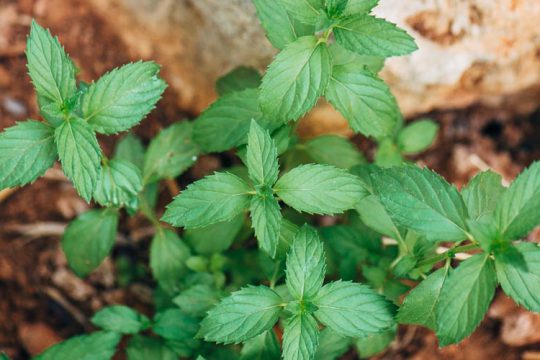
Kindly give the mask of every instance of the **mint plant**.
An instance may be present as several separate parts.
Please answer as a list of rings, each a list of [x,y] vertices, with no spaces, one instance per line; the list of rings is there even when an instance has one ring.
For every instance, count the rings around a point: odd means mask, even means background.
[[[155,105],[167,85],[158,77],[159,67],[151,62],[136,62],[111,71],[92,84],[76,81],[77,69],[56,38],[33,21],[27,49],[28,66],[44,121],[27,120],[0,133],[0,188],[26,185],[39,177],[59,159],[64,171],[82,197],[96,206],[69,223],[61,243],[71,269],[84,278],[100,265],[114,247],[122,212],[143,217],[153,226],[148,265],[118,255],[115,262],[122,287],[152,276],[155,285],[153,314],[143,313],[119,304],[100,309],[91,320],[97,331],[72,338],[48,349],[36,359],[111,359],[121,347],[129,360],[150,359],[338,359],[353,346],[362,359],[383,351],[395,338],[399,324],[417,324],[435,330],[441,346],[456,343],[470,335],[482,320],[498,286],[524,308],[540,313],[540,248],[524,239],[540,221],[540,163],[534,163],[507,188],[501,185],[501,176],[487,171],[476,176],[460,191],[433,171],[415,166],[405,157],[424,151],[436,137],[438,126],[427,118],[405,125],[395,100],[386,84],[378,76],[386,57],[404,55],[417,49],[413,39],[395,25],[370,15],[378,0],[253,0],[257,14],[270,42],[280,51],[263,76],[255,69],[240,67],[223,76],[215,85],[220,97],[194,121],[182,121],[165,128],[147,144],[129,132],[121,138],[110,158],[102,153],[96,134],[110,135],[126,131],[139,123]],[[330,134],[303,140],[295,131],[295,123],[324,96],[348,121],[352,129],[378,144],[372,164],[350,139]],[[161,181],[173,181],[191,167],[201,154],[232,150],[224,169],[189,183],[163,211],[156,205]],[[468,257],[460,263],[454,260],[457,254]]]

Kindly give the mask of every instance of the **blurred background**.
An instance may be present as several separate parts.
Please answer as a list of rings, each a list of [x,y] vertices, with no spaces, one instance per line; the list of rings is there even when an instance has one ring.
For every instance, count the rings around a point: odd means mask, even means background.
[[[540,0],[381,0],[374,13],[399,24],[416,37],[420,49],[410,56],[388,60],[382,74],[397,98],[405,117],[411,120],[428,115],[442,126],[436,144],[416,160],[433,168],[459,187],[479,171],[491,168],[509,180],[540,155]],[[25,43],[32,17],[56,34],[81,70],[81,79],[91,81],[114,67],[138,59],[154,60],[163,66],[162,75],[170,85],[158,107],[134,132],[147,141],[162,128],[184,118],[193,118],[215,99],[214,80],[239,65],[253,66],[263,71],[275,53],[260,27],[250,0],[0,0],[0,130],[28,118],[39,118],[36,101],[25,65]],[[88,208],[56,166],[33,185],[20,189],[0,192],[0,348],[17,359],[25,359],[55,342],[91,328],[88,320],[92,313],[106,304],[125,303],[144,308],[151,307],[150,286],[142,281],[120,287],[119,271],[124,257],[146,261],[149,240],[148,225],[136,217],[122,221],[119,244],[112,257],[87,279],[78,279],[68,268],[58,242],[67,222]],[[540,359],[540,316],[525,312],[499,292],[480,329],[462,344],[439,350],[433,333],[417,327],[402,327],[397,340],[379,359]],[[324,133],[336,133],[351,136],[343,119],[325,103],[320,105],[303,120],[299,132],[306,137]],[[206,154],[190,171],[189,178],[198,178],[220,167],[222,158]],[[358,136],[354,139],[368,154],[371,150],[369,141]],[[112,151],[115,138],[102,141],[106,151]],[[164,203],[172,196],[167,189],[162,189]],[[531,235],[531,241],[540,242],[539,231]]]

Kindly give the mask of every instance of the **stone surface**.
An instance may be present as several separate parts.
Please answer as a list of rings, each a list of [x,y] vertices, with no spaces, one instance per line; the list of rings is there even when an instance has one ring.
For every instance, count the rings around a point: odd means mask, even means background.
[[[410,56],[390,59],[382,73],[394,92],[405,115],[411,116],[437,109],[460,108],[479,103],[491,107],[510,107],[521,113],[532,111],[536,107],[540,89],[540,27],[536,25],[540,15],[540,3],[536,0],[381,0],[375,14],[397,23],[409,30],[417,40],[420,50]],[[179,103],[186,108],[199,111],[208,105],[215,97],[213,86],[217,77],[238,65],[251,65],[263,70],[275,53],[260,29],[251,0],[91,0],[101,12],[115,25],[136,56],[155,59],[164,65],[165,76],[180,93]]]

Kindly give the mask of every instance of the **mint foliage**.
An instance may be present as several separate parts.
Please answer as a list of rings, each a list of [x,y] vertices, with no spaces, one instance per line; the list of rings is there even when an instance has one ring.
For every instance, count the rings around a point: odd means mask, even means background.
[[[65,122],[55,130],[55,142],[57,145],[59,157],[64,171],[66,175],[73,183],[78,192],[86,201],[90,201],[96,187],[101,169],[101,164],[102,154],[95,134],[88,123],[83,120],[75,118]]]
[[[359,180],[353,175],[344,170],[328,165],[323,165],[307,164],[293,169],[282,176],[275,185],[275,192],[285,203],[297,210],[313,214],[338,214],[353,208],[356,203],[364,197],[366,193]]]
[[[38,95],[41,100],[40,103],[56,112],[64,112],[68,106],[68,101],[76,94],[76,80],[75,76],[76,70],[75,65],[59,42],[57,38],[52,36],[50,32],[42,27],[36,22],[32,20],[30,35],[27,42],[26,56],[28,61],[28,71]]]
[[[442,177],[427,169],[422,169],[411,166],[401,168],[397,167],[379,171],[375,173],[374,181],[385,186],[379,186],[378,193],[379,197],[392,219],[404,227],[408,227],[432,241],[459,241],[467,238],[467,228],[466,221],[468,213],[462,198],[457,189],[445,181]]]
[[[76,275],[85,277],[100,265],[114,247],[122,211],[149,223],[148,267],[126,255],[112,253],[121,286],[142,281],[153,284],[154,314],[143,314],[122,304],[100,309],[90,321],[102,331],[69,339],[45,351],[38,359],[112,359],[119,345],[129,360],[193,358],[202,359],[337,359],[352,348],[362,358],[382,353],[396,337],[397,323],[426,326],[435,332],[441,346],[458,343],[471,334],[484,317],[498,284],[515,302],[532,311],[540,312],[540,250],[523,238],[540,222],[539,164],[534,163],[506,188],[500,176],[490,171],[478,174],[459,191],[434,171],[413,165],[408,157],[425,150],[437,139],[438,124],[428,118],[406,123],[388,86],[378,77],[387,57],[409,54],[417,48],[413,38],[394,24],[370,15],[378,0],[254,0],[255,9],[268,39],[279,51],[265,73],[244,66],[232,70],[216,82],[219,98],[193,121],[181,121],[164,128],[153,139],[140,139],[128,133],[118,143],[111,159],[102,151],[97,137],[127,131],[141,122],[156,105],[166,87],[154,62],[135,62],[113,70],[89,84],[76,80],[76,66],[52,34],[33,21],[27,47],[28,68],[44,121],[26,120],[0,133],[0,188],[19,186],[35,181],[59,159],[63,170],[83,199],[97,207],[78,216],[67,227],[61,243],[69,265]],[[345,117],[353,131],[373,139],[377,147],[367,158],[353,141],[336,135],[301,137],[294,123],[314,108],[322,97]],[[186,173],[202,154],[228,151],[219,157],[224,169],[197,180],[199,169]],[[179,192],[163,214],[161,207],[165,193],[162,179],[170,192]],[[124,246],[136,236],[121,236]]]
[[[256,69],[248,67],[241,66],[234,69],[233,70],[217,80],[216,85],[216,89],[219,95],[224,95],[230,93],[247,89],[257,88],[260,84],[261,80],[261,75]],[[264,4],[273,4],[268,2],[267,2]]]
[[[286,283],[289,291],[293,298],[300,300],[312,300],[318,293],[322,286],[324,280],[326,269],[326,264],[323,245],[314,229],[304,225],[295,236],[287,257],[286,268]]]
[[[115,134],[129,129],[140,122],[155,106],[166,87],[165,82],[158,77],[159,66],[152,62],[137,62],[125,65],[104,75],[96,82],[91,84],[83,98],[82,107],[83,118],[90,124],[95,131],[105,134]]]
[[[215,102],[198,117],[194,123],[193,134],[193,139],[201,148],[204,152],[214,152],[225,151],[237,146],[247,143],[247,137],[252,119],[259,121],[263,120],[263,114],[258,104],[259,92],[257,89],[245,89],[245,90],[228,93],[221,97]]]
[[[252,338],[261,334],[265,331],[271,329],[278,319],[282,309],[281,304],[283,301],[279,295],[273,290],[264,286],[255,287],[251,286],[235,292],[228,297],[221,301],[218,305],[208,312],[208,316],[202,321],[199,333],[208,341],[214,341],[220,343],[238,343]]]
[[[478,325],[483,318],[493,297],[497,283],[494,264],[492,259],[484,254],[478,254],[465,261],[453,271],[443,285],[440,302],[437,307],[436,319],[437,323],[437,334],[440,346],[456,343],[468,336]]]
[[[117,333],[103,331],[85,335],[77,336],[64,341],[49,348],[34,359],[39,360],[66,360],[75,358],[87,360],[107,360],[112,359],[118,345],[121,339],[121,335]]]
[[[135,334],[150,327],[150,319],[134,310],[126,306],[118,305],[114,305],[102,309],[93,316],[91,320],[94,325],[105,330],[125,334]]]
[[[150,251],[150,266],[157,282],[164,290],[172,293],[177,290],[178,282],[183,276],[187,269],[185,262],[190,255],[190,250],[175,232],[167,229],[159,229],[157,233],[152,240]]]
[[[517,254],[501,254],[495,257],[495,261],[497,277],[505,293],[511,297],[516,303],[520,304],[530,311],[540,312],[540,294],[539,290],[540,266],[540,249],[536,244],[528,243],[522,243],[516,246]]]
[[[66,230],[62,239],[62,247],[70,266],[77,275],[81,276],[85,276],[98,267],[111,250],[115,243],[119,217],[118,211],[110,208],[106,208],[101,210],[91,210],[82,214],[74,221],[70,223]]]
[[[362,55],[369,55],[386,57],[404,55],[408,54],[416,50],[417,46],[413,38],[403,30],[398,28],[396,25],[381,19],[368,15],[356,15],[344,19],[336,25],[334,32],[337,43],[352,51],[356,52]]]
[[[58,157],[56,147],[54,141],[54,128],[44,123],[31,120],[27,120],[7,129],[0,134],[0,189],[17,186],[21,186],[32,182],[44,174],[46,170],[52,166]]]
[[[321,322],[337,333],[343,336],[356,337],[363,337],[371,333],[377,333],[393,325],[394,321],[393,315],[394,309],[383,297],[364,285],[347,282],[338,281],[327,284],[321,289],[313,303],[318,307],[314,314]]]
[[[275,48],[282,49],[288,44],[293,42],[303,36],[312,34],[314,30],[313,26],[304,24],[289,14],[286,7],[279,1],[254,0],[253,3],[256,8],[258,17],[266,33],[267,37]]]
[[[260,104],[264,113],[280,121],[285,122],[298,119],[314,106],[319,97],[323,95],[329,80],[331,72],[331,58],[327,46],[319,42],[315,36],[304,36],[286,46],[276,57],[268,69],[262,80],[260,98]]]
[[[352,129],[365,135],[380,138],[391,135],[397,122],[399,112],[396,101],[386,84],[376,76],[359,64],[355,63],[346,65],[338,65],[333,68],[326,94],[328,100],[349,122]]]
[[[319,331],[317,322],[311,314],[307,313],[292,316],[285,325],[283,337],[283,359],[288,360],[314,359],[319,343]]]
[[[249,206],[251,188],[247,183],[238,177],[229,173],[216,173],[192,184],[178,196],[174,200],[167,208],[167,210],[163,217],[163,220],[175,226],[181,226],[187,228],[196,228],[211,225],[219,222],[231,220],[233,218]]]
[[[194,164],[197,159],[200,152],[199,146],[192,140],[193,124],[186,121],[182,121],[162,130],[156,137],[152,139],[144,156],[144,161],[142,166],[143,180],[145,184],[152,183],[164,179],[173,179],[181,174]]]

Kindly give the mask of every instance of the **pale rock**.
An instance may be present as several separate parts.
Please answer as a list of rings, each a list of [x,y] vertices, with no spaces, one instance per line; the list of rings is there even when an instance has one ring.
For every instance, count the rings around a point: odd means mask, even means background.
[[[519,113],[531,112],[536,107],[540,89],[540,29],[537,23],[540,18],[540,2],[536,0],[381,0],[374,13],[406,28],[417,40],[420,50],[409,56],[389,59],[382,73],[383,78],[389,83],[405,115],[412,116],[432,110],[462,108],[477,104],[493,107],[509,107]],[[152,58],[163,64],[166,77],[179,94],[179,105],[198,112],[203,109],[215,98],[214,82],[221,75],[239,65],[254,66],[263,71],[275,53],[259,26],[251,0],[91,0],[125,40],[135,57]]]

